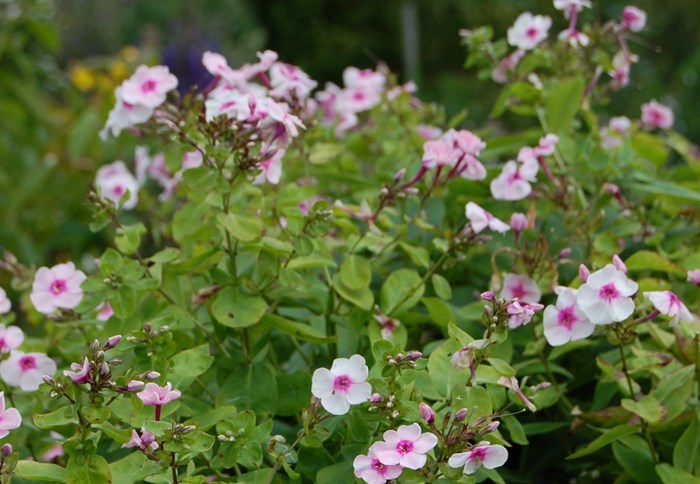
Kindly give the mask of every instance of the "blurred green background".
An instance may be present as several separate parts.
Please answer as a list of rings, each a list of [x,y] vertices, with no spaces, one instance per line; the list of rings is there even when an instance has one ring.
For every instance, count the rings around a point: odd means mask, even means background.
[[[554,24],[550,37],[564,29],[567,23],[549,0],[358,0],[214,0],[196,2],[180,0],[0,0],[0,248],[12,250],[25,262],[43,264],[60,258],[99,253],[103,237],[88,232],[89,212],[85,199],[96,167],[132,152],[135,140],[101,142],[97,136],[112,102],[111,92],[140,62],[166,62],[184,84],[202,82],[201,51],[208,49],[221,51],[233,65],[252,60],[256,51],[268,48],[279,52],[282,60],[301,66],[322,85],[327,81],[340,82],[345,66],[373,67],[383,61],[404,81],[412,79],[418,83],[420,98],[445,104],[448,114],[467,109],[469,127],[484,123],[501,86],[476,80],[475,73],[462,70],[465,54],[458,35],[459,29],[491,24],[501,38],[519,14],[527,10],[552,16]],[[650,13],[647,30],[634,36],[630,45],[642,60],[632,68],[632,85],[618,93],[606,109],[611,114],[638,117],[639,105],[654,97],[674,108],[677,115],[676,129],[693,140],[699,140],[700,8],[699,0],[640,1],[635,4]],[[627,1],[593,0],[594,8],[582,14],[584,21],[604,22],[619,15]]]

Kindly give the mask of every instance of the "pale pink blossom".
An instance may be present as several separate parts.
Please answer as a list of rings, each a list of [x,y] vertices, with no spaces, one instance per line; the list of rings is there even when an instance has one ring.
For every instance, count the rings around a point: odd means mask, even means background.
[[[578,31],[574,29],[568,29],[563,31],[558,34],[558,40],[566,42],[572,47],[576,48],[579,47],[584,47],[588,46],[590,42],[590,38],[585,33]]]
[[[579,277],[582,283],[586,283],[588,279],[589,276],[590,278],[590,270],[584,264],[580,264],[578,269]]]
[[[197,168],[203,166],[203,157],[202,153],[198,150],[194,150],[185,153],[183,157],[181,170],[184,171]]]
[[[550,133],[539,139],[538,146],[534,148],[535,155],[539,157],[540,156],[549,156],[554,154],[557,145],[559,141],[559,137],[554,134]]]
[[[429,432],[423,433],[419,424],[413,423],[414,424],[401,426],[396,430],[389,430],[383,433],[384,441],[374,444],[375,451],[377,456],[382,463],[386,465],[399,465],[405,468],[416,470],[421,468],[426,464],[427,458],[425,454],[435,447],[438,442],[438,438],[433,434]]]
[[[632,55],[623,50],[619,50],[614,56],[612,62],[613,70],[608,73],[613,79],[613,86],[617,89],[627,86],[629,83],[629,77],[632,64],[636,62],[638,59],[636,55]]]
[[[509,328],[513,329],[529,323],[536,312],[540,311],[545,307],[541,304],[537,303],[529,303],[524,301],[514,300],[507,305],[508,323]]]
[[[124,101],[130,104],[145,106],[149,108],[155,108],[165,102],[168,93],[176,88],[178,84],[177,78],[171,74],[166,66],[162,66],[148,67],[141,64],[130,78],[124,81],[121,86]]]
[[[571,341],[583,339],[589,336],[593,333],[595,326],[587,317],[577,304],[577,290],[565,287],[558,287],[556,291],[558,295],[556,305],[550,305],[545,308],[543,316],[544,328],[544,335],[550,345],[555,346],[559,346]]]
[[[532,192],[531,182],[536,182],[536,176],[539,168],[536,158],[519,164],[512,160],[506,163],[500,175],[491,181],[490,188],[493,197],[498,200],[506,200],[513,201],[525,198]]]
[[[631,122],[628,117],[622,116],[612,117],[609,122],[609,128],[617,133],[622,135],[628,132],[631,126]]]
[[[0,323],[0,353],[7,353],[19,347],[22,343],[24,339],[24,333],[18,326],[10,326],[6,327]]]
[[[438,127],[424,124],[419,124],[416,128],[416,130],[421,137],[427,141],[435,140],[439,138],[443,133],[442,129]]]
[[[19,428],[22,422],[21,416],[18,410],[14,408],[6,408],[5,401],[4,392],[0,392],[0,439],[6,437],[9,433],[9,431]]]
[[[700,269],[693,269],[688,271],[687,276],[687,281],[697,286],[700,286]]]
[[[436,416],[434,411],[429,405],[422,401],[419,405],[419,410],[422,418],[425,422],[429,424],[434,421]]]
[[[620,255],[614,254],[612,258],[612,263],[615,267],[617,269],[622,272],[626,274],[627,272],[627,267],[623,260],[618,256]]]
[[[144,405],[150,405],[161,406],[171,402],[180,398],[182,393],[178,390],[173,390],[170,382],[167,382],[165,386],[162,387],[150,381],[141,392],[137,393],[137,397],[141,399]]]
[[[64,370],[63,374],[68,377],[76,384],[82,384],[87,383],[93,381],[90,374],[92,366],[87,356],[85,356],[82,365],[79,363],[71,363],[70,368],[74,371]]]
[[[7,295],[5,290],[4,289],[0,287],[0,314],[4,314],[8,313],[11,309],[11,302]]]
[[[506,83],[508,79],[508,75],[515,72],[515,70],[520,61],[524,56],[526,52],[524,50],[518,49],[511,54],[505,57],[492,72],[491,77],[493,81],[502,84]]]
[[[98,190],[100,197],[104,200],[109,200],[117,206],[121,203],[121,207],[128,210],[132,209],[138,204],[138,196],[139,184],[137,178],[132,175],[126,166],[123,161],[116,161],[110,164],[102,166],[96,173],[95,184]]]
[[[536,282],[526,275],[518,275],[509,273],[504,276],[503,286],[500,293],[500,297],[507,301],[518,299],[519,301],[533,304],[538,303],[541,297],[541,292]]]
[[[53,438],[55,442],[51,447],[42,454],[41,459],[46,462],[50,462],[66,454],[63,448],[62,441],[65,439],[62,435],[52,430],[50,433],[51,438]]]
[[[361,69],[351,66],[345,69],[343,73],[343,81],[346,87],[364,87],[379,90],[383,89],[386,83],[386,77],[381,73],[368,69]]]
[[[388,316],[384,314],[376,307],[378,314],[373,315],[373,317],[381,327],[381,335],[383,339],[387,340],[391,340],[394,332],[400,325],[400,321],[394,318]]]
[[[481,441],[469,451],[453,454],[448,460],[448,465],[453,468],[459,468],[463,467],[463,473],[469,475],[473,474],[482,466],[487,469],[492,469],[504,465],[508,458],[508,453],[504,446],[498,445],[491,445],[485,441]]]
[[[155,440],[155,435],[150,432],[146,430],[142,427],[140,436],[136,429],[132,429],[131,439],[126,443],[122,445],[122,448],[131,448],[136,447],[142,450],[146,450],[148,448],[155,451],[159,448],[159,444]]]
[[[629,30],[633,32],[640,32],[645,28],[647,19],[647,14],[642,10],[634,6],[625,6],[622,13],[621,27]]]
[[[96,319],[101,321],[105,321],[109,320],[114,313],[112,308],[109,302],[104,302],[99,309],[97,314]]]
[[[272,95],[289,100],[294,96],[299,99],[306,99],[310,93],[318,84],[317,82],[312,79],[300,68],[296,66],[279,62],[277,62],[270,67],[270,81],[273,88],[271,92]]]
[[[608,264],[603,268],[591,274],[587,279],[586,283],[579,288],[577,299],[579,306],[591,322],[597,325],[603,325],[623,321],[633,314],[635,306],[631,297],[637,292],[638,284],[627,278],[625,274],[612,264]]]
[[[556,9],[563,11],[566,18],[568,19],[572,12],[579,12],[586,8],[591,8],[591,4],[590,0],[554,0],[553,4]]]
[[[116,102],[114,107],[110,112],[106,124],[99,134],[102,139],[106,139],[108,135],[117,136],[124,130],[147,121],[154,114],[154,108],[138,104],[131,104],[123,99],[123,91],[121,87],[117,87],[115,91]]]
[[[514,376],[508,377],[503,376],[498,379],[497,383],[506,387],[507,388],[511,389],[522,402],[530,411],[535,412],[537,409],[535,405],[526,397],[520,388],[518,381]]]
[[[53,376],[56,371],[56,363],[44,353],[25,353],[18,351],[12,351],[8,359],[0,362],[0,376],[6,384],[15,387],[19,387],[25,391],[34,391],[38,389],[43,380],[44,375]]]
[[[458,158],[459,154],[450,143],[442,139],[425,142],[423,146],[424,152],[422,164],[426,169],[430,169],[441,166],[454,166]]]
[[[369,370],[362,355],[354,355],[349,358],[338,358],[334,360],[331,369],[321,368],[315,370],[312,377],[312,394],[321,401],[323,408],[333,415],[342,415],[347,413],[352,405],[360,404],[367,401],[372,393],[370,384],[366,382]]]
[[[343,109],[355,113],[367,111],[381,102],[381,95],[382,91],[374,88],[362,86],[358,86],[354,87],[348,87],[343,90],[339,101]]]
[[[396,479],[401,475],[403,468],[399,465],[389,465],[383,464],[376,454],[376,448],[378,443],[375,444],[369,448],[367,455],[358,455],[353,462],[354,473],[355,477],[362,479],[369,484],[383,484],[389,480]]]
[[[655,100],[653,100],[641,106],[641,120],[643,124],[647,129],[652,130],[658,128],[669,130],[674,124],[674,113],[670,108],[659,103]]]
[[[251,117],[251,101],[255,98],[249,94],[243,94],[237,91],[219,91],[209,96],[205,102],[205,120],[210,121],[219,116],[224,115],[228,118],[241,122],[245,121]]]
[[[525,12],[520,15],[512,27],[508,29],[508,43],[513,46],[523,50],[529,50],[533,49],[540,43],[547,38],[548,31],[551,26],[552,22],[551,18],[547,16],[533,15],[529,12]]]
[[[47,314],[52,312],[59,308],[64,309],[74,309],[81,301],[84,295],[80,285],[88,278],[82,271],[76,269],[72,262],[55,265],[50,268],[42,267],[37,270],[33,283],[30,299],[37,310],[42,313]]]
[[[470,223],[472,230],[477,234],[488,228],[496,232],[503,233],[507,232],[510,228],[507,224],[495,217],[489,212],[485,210],[475,203],[473,202],[468,202],[465,208],[465,214]]]
[[[253,183],[255,185],[260,185],[266,182],[275,185],[279,184],[282,172],[282,158],[285,154],[285,149],[279,149],[274,152],[274,154],[268,158],[257,163],[257,167],[262,171],[254,178]]]
[[[252,78],[265,72],[277,61],[278,55],[274,52],[269,50],[257,54],[259,61],[253,64],[245,64],[237,69],[232,69],[228,64],[225,58],[220,54],[208,51],[203,54],[202,58],[202,62],[205,68],[213,75],[222,79],[231,86],[239,87],[246,87],[246,85]]]
[[[601,130],[601,143],[603,147],[610,149],[614,148],[622,144],[622,136],[629,131],[632,122],[627,118],[623,116],[611,118],[609,122],[608,127]]]
[[[657,311],[662,314],[671,317],[670,326],[674,327],[680,322],[693,322],[694,318],[685,305],[676,294],[670,291],[649,291],[642,294],[651,301]]]

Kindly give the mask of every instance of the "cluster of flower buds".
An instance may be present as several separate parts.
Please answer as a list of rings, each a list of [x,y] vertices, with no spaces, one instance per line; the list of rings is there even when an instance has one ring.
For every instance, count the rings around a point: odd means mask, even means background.
[[[406,368],[412,368],[416,366],[416,361],[420,359],[424,355],[419,351],[410,351],[406,353],[398,353],[395,355],[387,355],[386,357],[388,365],[395,367],[399,369]]]
[[[492,304],[484,306],[484,312],[483,321],[490,329],[494,327],[506,327],[514,329],[527,324],[531,321],[535,313],[541,311],[545,306],[536,302],[529,301],[527,297],[503,297],[507,287],[505,285],[500,297],[496,297],[493,292],[489,291],[482,293],[481,298]],[[519,277],[510,274],[508,276]]]
[[[104,389],[110,389],[119,391],[119,387],[112,379],[112,368],[121,364],[122,360],[118,358],[107,358],[106,352],[117,346],[122,338],[120,334],[111,337],[102,345],[97,339],[91,344],[87,353],[80,362],[75,362],[70,365],[71,370],[64,370],[65,381],[55,381],[49,376],[44,376],[44,382],[52,388],[51,396],[56,397],[66,393],[68,380],[77,385],[90,384],[90,392],[98,393]]]

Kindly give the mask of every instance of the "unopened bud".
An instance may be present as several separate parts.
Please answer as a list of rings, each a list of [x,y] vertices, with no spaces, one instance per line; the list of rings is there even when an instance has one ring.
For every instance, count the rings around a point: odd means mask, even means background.
[[[144,330],[146,333],[150,333],[152,330],[152,325],[150,322],[146,322],[144,325]]]
[[[422,357],[422,352],[418,351],[412,351],[407,354],[407,358],[411,361],[416,361]]]
[[[106,379],[110,376],[111,371],[109,365],[105,362],[103,361],[100,366],[100,370],[99,371],[101,376]]]
[[[495,300],[495,296],[493,292],[491,291],[486,291],[480,294],[481,299],[487,301],[493,301]]]
[[[419,406],[421,417],[426,423],[432,423],[435,418],[435,414],[431,407],[422,401]]]
[[[388,360],[388,364],[391,365],[396,365],[397,363],[398,362],[394,359],[392,358]]]
[[[495,431],[499,428],[500,424],[500,422],[496,421],[492,422],[485,427],[483,431],[483,433],[491,433]]]
[[[192,425],[187,425],[183,427],[181,431],[184,435],[185,434],[192,432],[196,430],[196,426]]]
[[[378,403],[382,401],[382,397],[379,393],[375,393],[371,395],[369,399],[369,402],[374,403]]]
[[[398,353],[395,358],[397,362],[399,362],[403,361],[405,357],[404,356],[402,353]]]
[[[100,348],[100,344],[98,340],[94,340],[91,344],[90,346],[90,350],[92,353],[96,353],[99,349]]]
[[[461,422],[462,421],[466,418],[468,411],[466,408],[461,408],[455,415],[455,421]]]
[[[396,418],[400,416],[400,412],[396,410],[391,414],[392,418]]]
[[[43,375],[42,378],[44,382],[45,383],[50,386],[54,386],[55,384],[55,382],[53,378],[49,375]]]
[[[590,275],[590,270],[583,264],[582,263],[579,267],[579,276],[581,280],[582,283],[586,283],[587,280]]]
[[[619,196],[621,192],[619,186],[616,185],[611,183],[605,183],[603,187],[605,191],[609,194],[613,196]]]
[[[109,349],[113,348],[118,345],[118,344],[121,340],[122,336],[120,335],[115,335],[111,337],[110,337],[105,344],[105,349]]]
[[[12,445],[9,443],[7,443],[2,446],[1,451],[3,457],[7,457],[12,454],[14,450]]]
[[[567,248],[562,249],[559,253],[558,256],[559,259],[563,259],[567,257],[571,254],[572,250],[572,249],[567,247]]]
[[[148,372],[147,372],[143,375],[146,379],[153,380],[154,380],[160,377],[161,375],[159,372],[152,370]]]
[[[618,255],[614,255],[612,259],[612,262],[615,267],[620,271],[624,273],[627,273],[627,268],[625,264],[622,260]]]
[[[141,381],[136,380],[132,380],[128,382],[127,387],[126,387],[128,391],[133,392],[139,391],[144,387],[144,383]]]

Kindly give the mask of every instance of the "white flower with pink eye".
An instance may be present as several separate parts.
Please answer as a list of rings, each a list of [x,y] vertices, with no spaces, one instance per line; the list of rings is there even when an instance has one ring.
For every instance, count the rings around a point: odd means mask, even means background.
[[[110,132],[113,136],[118,136],[122,130],[130,128],[138,124],[145,122],[150,119],[154,112],[153,108],[139,104],[133,104],[126,102],[123,98],[123,91],[121,87],[117,87],[115,91],[116,102],[114,107],[110,112],[106,124],[99,134],[102,139],[106,139]]]
[[[177,87],[178,81],[176,77],[170,73],[168,68],[164,66],[147,67],[141,64],[130,78],[124,81],[121,86],[124,101],[133,105],[140,105],[155,109],[165,101],[168,93]]]
[[[566,18],[569,18],[572,12],[579,12],[586,8],[591,8],[592,4],[591,4],[590,0],[554,0],[553,4],[554,4],[555,9],[563,11]]]
[[[286,152],[284,149],[279,149],[274,152],[274,154],[268,158],[257,163],[257,168],[262,170],[253,180],[253,185],[260,185],[266,182],[275,185],[279,184],[282,172],[282,163],[281,161]]]
[[[0,287],[0,314],[4,314],[8,313],[11,309],[11,302],[6,293],[4,289]]]
[[[634,6],[625,6],[622,13],[621,27],[629,30],[633,32],[640,32],[646,26],[647,14],[642,10]]]
[[[426,169],[430,169],[442,166],[454,166],[459,156],[459,154],[450,143],[441,138],[437,140],[425,142],[423,146],[424,152],[422,163]]]
[[[666,129],[670,129],[674,123],[674,116],[673,112],[670,108],[659,103],[655,100],[653,100],[641,106],[641,120],[643,124],[647,129],[652,130],[657,128]]]
[[[131,439],[126,443],[122,445],[122,448],[131,448],[136,447],[142,450],[146,450],[146,448],[150,448],[152,450],[156,450],[159,448],[159,444],[155,440],[155,435],[150,432],[146,430],[142,427],[141,431],[141,435],[134,429],[132,429]]]
[[[500,297],[508,301],[515,299],[533,304],[538,303],[541,297],[541,292],[536,282],[526,275],[518,275],[509,273],[504,276],[503,286],[500,293]]]
[[[378,311],[378,314],[373,315],[374,320],[381,326],[381,335],[383,339],[387,340],[391,340],[394,332],[400,325],[400,321],[394,318],[388,316],[384,314],[379,309],[377,305],[374,309]]]
[[[171,402],[180,398],[182,393],[178,390],[173,390],[170,382],[167,382],[165,386],[162,387],[150,381],[141,392],[137,393],[137,397],[141,399],[144,405],[150,405],[161,406]]]
[[[70,368],[74,371],[64,370],[63,375],[68,377],[76,384],[82,384],[87,383],[92,381],[90,373],[92,366],[87,356],[85,356],[82,365],[79,363],[71,363]]]
[[[540,311],[545,307],[541,304],[537,303],[529,303],[524,301],[514,300],[507,305],[507,312],[509,316],[508,323],[509,328],[513,329],[529,323],[536,312]]]
[[[692,269],[694,270],[689,270],[687,274],[687,281],[697,286],[700,286],[700,269]]]
[[[671,317],[670,326],[674,327],[680,322],[693,322],[694,318],[685,305],[676,294],[670,291],[649,291],[642,294],[651,301],[657,311],[662,314]]]
[[[463,467],[463,473],[469,475],[473,474],[482,466],[487,469],[493,469],[504,465],[508,458],[508,453],[504,446],[498,445],[490,445],[487,441],[482,441],[469,451],[453,454],[448,460],[448,465],[453,468],[459,468]]]
[[[6,327],[0,323],[0,353],[2,354],[7,353],[15,349],[21,345],[24,339],[23,331],[18,326],[10,326]]]
[[[579,306],[591,322],[597,325],[603,325],[625,320],[634,313],[635,306],[631,297],[638,291],[638,285],[612,264],[608,264],[603,268],[591,274],[587,279],[586,283],[579,288],[577,299]]]
[[[6,437],[9,433],[9,431],[20,427],[22,420],[21,416],[18,410],[14,408],[6,408],[5,401],[4,392],[0,392],[0,439]]]
[[[544,335],[550,345],[555,346],[559,346],[571,341],[583,339],[589,336],[593,333],[595,326],[587,317],[577,304],[577,290],[566,287],[558,287],[555,291],[558,295],[556,305],[550,305],[546,307],[543,315],[544,329]]]
[[[553,154],[559,141],[559,137],[554,134],[550,133],[545,136],[539,139],[539,144],[534,149],[536,156],[549,156]]]
[[[469,221],[473,231],[478,234],[487,228],[500,233],[505,233],[510,229],[509,225],[500,220],[487,211],[482,208],[474,202],[468,202],[465,208],[465,212],[466,216]]]
[[[104,302],[99,308],[96,319],[101,321],[105,321],[109,320],[114,313],[112,308],[109,302]]]
[[[53,376],[56,371],[56,363],[44,353],[25,353],[18,351],[12,351],[8,359],[0,362],[0,376],[6,384],[15,387],[19,387],[25,391],[34,391],[38,389],[43,380],[44,375]]]
[[[369,448],[367,455],[359,455],[353,460],[354,475],[358,478],[362,479],[369,484],[383,484],[389,480],[396,479],[401,475],[403,468],[399,465],[386,465],[381,462],[376,453],[377,442]]]
[[[540,43],[547,38],[548,31],[551,26],[552,22],[551,18],[547,16],[533,15],[529,12],[525,12],[520,15],[512,27],[508,29],[508,43],[513,46],[523,50],[529,50],[533,49]]]
[[[525,198],[532,192],[531,182],[536,182],[536,177],[539,167],[536,159],[529,159],[524,162],[519,164],[512,160],[506,163],[500,175],[491,181],[490,186],[491,193],[495,199],[513,201]]]
[[[347,413],[352,405],[360,404],[366,402],[372,394],[371,385],[366,381],[369,371],[364,358],[360,355],[354,355],[349,358],[338,358],[334,360],[331,369],[321,368],[314,371],[312,378],[312,394],[321,401],[323,408],[333,415],[342,415]]]
[[[300,99],[306,99],[310,93],[318,84],[317,82],[312,79],[300,68],[296,66],[279,62],[277,62],[270,67],[270,81],[273,88],[270,94],[286,99],[291,99],[292,95]]]
[[[509,73],[514,73],[516,68],[520,61],[525,56],[525,51],[518,49],[511,54],[505,57],[492,72],[491,79],[495,82],[502,84],[507,82]]]
[[[360,69],[356,67],[350,66],[343,71],[343,79],[345,86],[350,88],[361,87],[377,90],[381,90],[384,88],[386,81],[386,77],[381,73],[368,69]]]
[[[608,125],[610,129],[621,135],[625,134],[631,128],[631,123],[630,119],[624,116],[611,117]]]
[[[40,313],[49,314],[59,308],[64,309],[74,309],[81,301],[84,295],[80,285],[88,278],[82,271],[76,269],[72,262],[56,265],[50,268],[42,267],[37,270],[33,283],[30,298],[34,306]]]
[[[116,161],[110,164],[102,166],[96,173],[95,184],[101,199],[110,201],[117,206],[122,203],[121,207],[128,210],[132,209],[138,204],[138,198],[139,182],[129,171],[123,161]],[[128,198],[124,198],[128,193]]]
[[[236,120],[240,122],[245,121],[251,117],[251,96],[247,94],[242,94],[236,91],[221,91],[208,97],[205,103],[205,118],[208,122],[219,116],[224,115],[228,118]]]
[[[402,425],[396,430],[388,430],[383,435],[385,441],[374,444],[375,452],[380,461],[386,465],[399,465],[405,468],[416,470],[421,468],[426,464],[427,458],[425,454],[434,448],[438,442],[438,438],[433,434],[429,432],[423,433],[419,424],[415,423],[409,425]]]

